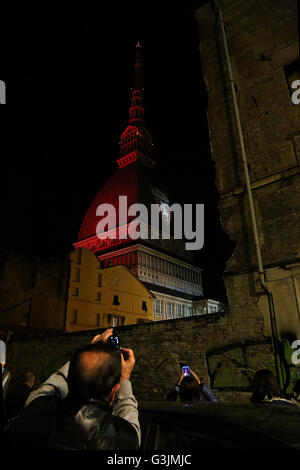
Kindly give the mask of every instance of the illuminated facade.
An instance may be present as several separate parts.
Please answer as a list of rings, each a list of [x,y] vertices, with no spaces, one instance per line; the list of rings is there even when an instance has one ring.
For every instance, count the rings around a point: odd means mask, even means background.
[[[119,196],[127,196],[127,208],[137,203],[143,204],[151,214],[151,204],[158,204],[163,212],[164,204],[170,204],[167,194],[155,181],[153,174],[154,161],[152,159],[153,144],[151,135],[144,123],[143,90],[141,83],[141,48],[139,42],[136,47],[136,57],[135,70],[128,125],[120,137],[120,157],[117,161],[119,168],[109,179],[99,191],[89,208],[82,223],[77,242],[74,244],[75,248],[86,248],[94,252],[100,261],[103,268],[122,265],[126,266],[152,293],[155,297],[154,308],[154,321],[191,315],[193,311],[193,302],[203,298],[202,280],[201,276],[202,270],[193,263],[193,256],[191,252],[185,250],[184,240],[171,238],[165,239],[160,234],[157,239],[142,239],[134,240],[123,236],[127,231],[130,223],[136,216],[130,217],[124,222],[119,206]],[[96,233],[96,226],[102,218],[96,215],[97,209],[102,204],[110,204],[115,208],[116,222],[115,227],[108,229],[114,234],[110,239],[105,232],[104,237],[99,238]]]
[[[99,259],[91,251],[84,249],[79,249],[70,254],[70,276],[65,331],[77,331],[140,323],[153,320],[153,295],[134,275],[127,267],[121,265],[101,270]]]

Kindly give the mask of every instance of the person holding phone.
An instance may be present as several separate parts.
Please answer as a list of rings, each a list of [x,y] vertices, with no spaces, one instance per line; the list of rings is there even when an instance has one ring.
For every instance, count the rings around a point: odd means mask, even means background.
[[[204,379],[202,378],[199,379],[196,373],[186,365],[181,368],[181,374],[179,378],[174,386],[167,396],[167,401],[176,401],[178,394],[181,401],[184,406],[190,406],[199,404],[203,401],[203,397],[207,401],[213,402],[217,402],[218,400],[214,394],[204,383]]]

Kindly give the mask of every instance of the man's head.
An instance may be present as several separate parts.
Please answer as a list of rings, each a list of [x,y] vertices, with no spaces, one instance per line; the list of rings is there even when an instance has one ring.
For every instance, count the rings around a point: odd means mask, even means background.
[[[33,373],[31,372],[26,372],[23,377],[23,382],[26,384],[31,388],[34,386],[35,381],[35,377]]]
[[[90,344],[76,351],[70,362],[68,378],[69,395],[81,401],[86,401],[92,399],[99,399],[106,400],[111,405],[119,386],[121,374],[121,351],[115,350],[112,345],[99,341],[93,344]]]

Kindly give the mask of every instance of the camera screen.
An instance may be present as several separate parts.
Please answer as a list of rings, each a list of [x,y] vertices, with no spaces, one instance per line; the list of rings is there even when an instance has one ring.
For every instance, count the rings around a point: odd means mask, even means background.
[[[120,337],[116,336],[114,338],[114,343],[116,348],[119,349],[120,347],[120,343],[119,338]]]
[[[120,349],[120,341],[118,336],[117,335],[113,335],[109,337],[108,342],[109,343],[111,343],[115,348],[116,349]]]
[[[183,369],[183,373],[184,377],[189,376],[190,374],[189,366],[183,366],[182,369]]]

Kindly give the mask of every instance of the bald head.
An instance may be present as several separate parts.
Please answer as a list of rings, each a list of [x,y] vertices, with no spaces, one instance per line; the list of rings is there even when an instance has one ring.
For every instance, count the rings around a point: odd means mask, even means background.
[[[35,382],[35,377],[33,373],[31,372],[26,372],[23,377],[23,382],[28,385],[28,386],[32,388]]]
[[[82,401],[93,399],[107,399],[113,387],[120,382],[121,370],[121,359],[120,352],[115,350],[112,345],[99,341],[78,350],[71,359],[68,376],[69,394]]]

